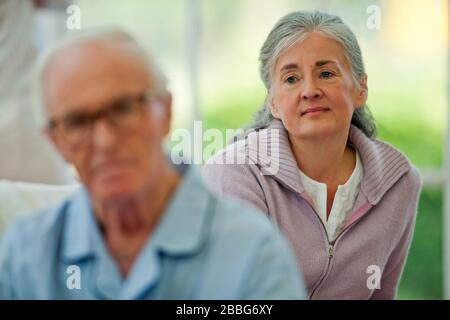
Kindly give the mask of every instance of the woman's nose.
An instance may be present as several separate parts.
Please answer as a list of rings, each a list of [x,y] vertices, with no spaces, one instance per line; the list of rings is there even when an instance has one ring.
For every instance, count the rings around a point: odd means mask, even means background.
[[[322,92],[321,91],[317,86],[314,80],[309,80],[305,79],[303,89],[302,87],[301,98],[303,100],[313,100],[322,96]]]

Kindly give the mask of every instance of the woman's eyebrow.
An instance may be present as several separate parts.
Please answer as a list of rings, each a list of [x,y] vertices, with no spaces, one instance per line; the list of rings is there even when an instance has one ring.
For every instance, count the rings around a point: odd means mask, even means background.
[[[316,67],[320,67],[329,64],[333,64],[338,66],[338,64],[336,61],[332,60],[319,60],[321,61],[317,61],[315,64]],[[282,72],[287,70],[298,69],[299,69],[299,66],[295,63],[289,63],[285,65],[279,70]]]
[[[335,62],[337,61],[331,60],[320,60],[322,61],[318,61],[314,64],[318,67],[319,67],[323,66],[327,64],[330,64],[339,65]]]
[[[289,63],[285,65],[279,70],[282,71],[294,69],[299,69],[298,65],[294,63]]]

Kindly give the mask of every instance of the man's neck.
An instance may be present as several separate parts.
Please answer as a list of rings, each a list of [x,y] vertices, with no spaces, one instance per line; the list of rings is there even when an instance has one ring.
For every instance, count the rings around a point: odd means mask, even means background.
[[[148,187],[137,194],[127,198],[108,202],[102,202],[96,201],[95,206],[96,215],[103,230],[103,237],[108,248],[111,254],[118,264],[123,276],[126,277],[137,257],[157,225],[176,189],[181,179],[178,173],[172,168],[167,165],[158,172],[158,177],[152,180],[157,181],[157,185]]]

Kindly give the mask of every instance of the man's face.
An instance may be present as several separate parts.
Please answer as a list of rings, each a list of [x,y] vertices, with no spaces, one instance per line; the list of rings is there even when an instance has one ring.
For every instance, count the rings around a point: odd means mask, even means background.
[[[154,180],[155,173],[163,164],[162,139],[169,129],[170,115],[170,97],[161,103],[164,112],[155,112],[155,102],[135,101],[134,104],[141,104],[139,121],[125,129],[117,126],[105,116],[96,118],[88,135],[79,142],[70,141],[57,128],[47,132],[62,156],[76,168],[82,182],[95,199],[112,199],[130,196],[158,182]],[[75,116],[88,118],[113,105],[127,97],[135,97],[152,91],[154,84],[146,65],[142,60],[119,45],[110,45],[89,43],[66,48],[58,53],[47,69],[44,78],[44,94],[48,108],[49,118],[57,122]]]

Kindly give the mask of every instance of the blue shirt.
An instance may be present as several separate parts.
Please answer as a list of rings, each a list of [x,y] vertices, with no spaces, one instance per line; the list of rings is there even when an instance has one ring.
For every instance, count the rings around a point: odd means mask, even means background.
[[[206,189],[196,168],[190,168],[187,172],[156,228],[143,248],[126,278],[122,277],[116,264],[107,250],[93,212],[89,196],[83,188],[71,198],[55,208],[18,220],[9,228],[0,244],[0,299],[300,299],[305,298],[304,287],[298,272],[298,268],[287,241],[278,233],[265,216],[256,210],[229,200],[221,200]]]

